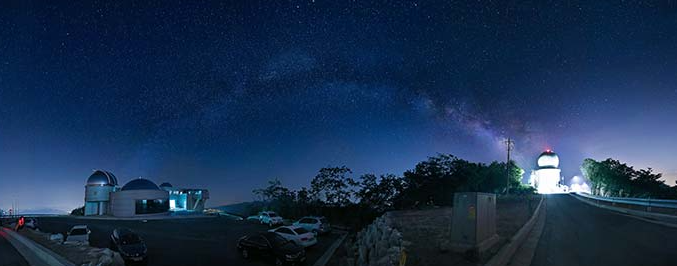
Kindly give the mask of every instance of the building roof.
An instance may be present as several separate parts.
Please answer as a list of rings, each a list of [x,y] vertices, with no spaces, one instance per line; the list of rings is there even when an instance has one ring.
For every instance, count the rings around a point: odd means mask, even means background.
[[[160,190],[160,188],[153,182],[149,180],[141,178],[140,178],[129,181],[129,182],[123,186],[121,190],[125,191],[126,190]]]
[[[87,185],[109,186],[117,186],[118,184],[117,178],[110,172],[101,170],[95,170],[95,172],[91,175],[90,176],[87,181]]]
[[[159,185],[161,186],[158,187],[173,187],[170,183],[166,182],[165,182]]]

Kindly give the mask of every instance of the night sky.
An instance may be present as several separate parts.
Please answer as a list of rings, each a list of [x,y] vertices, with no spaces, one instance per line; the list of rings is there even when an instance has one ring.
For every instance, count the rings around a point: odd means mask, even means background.
[[[562,172],[566,179],[579,174],[583,158],[605,159],[610,156],[640,168],[651,167],[665,174],[668,184],[674,185],[677,174],[677,26],[677,5],[675,1],[579,1],[522,3],[518,1],[381,1],[241,1],[218,3],[160,1],[157,6],[121,1],[79,1],[63,5],[26,1],[0,3],[0,208],[8,209],[15,198],[22,209],[53,208],[68,210],[84,204],[84,184],[93,169],[110,170],[124,183],[141,175],[158,183],[167,181],[177,186],[210,189],[209,206],[252,200],[252,189],[264,186],[267,180],[278,176],[291,189],[307,186],[320,167],[347,165],[358,175],[371,172],[400,174],[431,155],[447,152],[472,161],[506,160],[501,140],[509,136],[516,140],[516,160],[528,173],[540,152],[549,148],[560,154]]]

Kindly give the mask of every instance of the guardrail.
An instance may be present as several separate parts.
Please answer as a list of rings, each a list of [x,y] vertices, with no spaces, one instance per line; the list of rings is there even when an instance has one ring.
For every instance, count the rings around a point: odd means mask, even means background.
[[[605,205],[627,209],[651,213],[671,215],[672,216],[677,216],[677,200],[652,199],[640,198],[605,197],[597,196],[584,193],[574,193],[577,195],[591,200],[600,205]]]
[[[664,208],[677,209],[677,200],[652,199],[640,198],[634,198],[612,197],[604,197],[592,195],[585,193],[575,193],[578,195],[589,198],[608,202],[638,205],[650,207],[657,207]]]

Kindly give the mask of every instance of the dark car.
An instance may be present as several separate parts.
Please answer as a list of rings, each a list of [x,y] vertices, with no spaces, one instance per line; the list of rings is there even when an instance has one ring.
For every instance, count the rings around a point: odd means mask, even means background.
[[[287,240],[273,232],[266,232],[242,237],[238,241],[237,246],[242,256],[247,259],[253,256],[257,256],[269,259],[274,261],[275,265],[299,265],[304,263],[306,259],[306,255],[304,249],[300,246],[291,241]]]
[[[134,232],[129,229],[125,228],[116,228],[112,233],[110,237],[111,241],[111,248],[114,250],[119,252],[123,259],[127,262],[145,262],[147,257],[147,248],[143,239]]]

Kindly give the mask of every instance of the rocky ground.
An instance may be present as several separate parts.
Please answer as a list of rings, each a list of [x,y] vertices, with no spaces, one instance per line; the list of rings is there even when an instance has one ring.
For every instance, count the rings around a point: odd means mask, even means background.
[[[499,242],[483,254],[475,254],[471,253],[463,254],[449,251],[446,241],[449,237],[451,226],[451,208],[438,208],[427,210],[397,211],[385,215],[359,233],[350,235],[341,247],[336,252],[328,265],[333,266],[346,265],[365,266],[384,266],[397,265],[402,258],[403,248],[406,258],[406,265],[424,266],[433,265],[481,265],[490,259],[524,224],[530,218],[540,199],[540,194],[531,196],[499,196],[496,208],[497,219],[496,230],[499,237]]]

